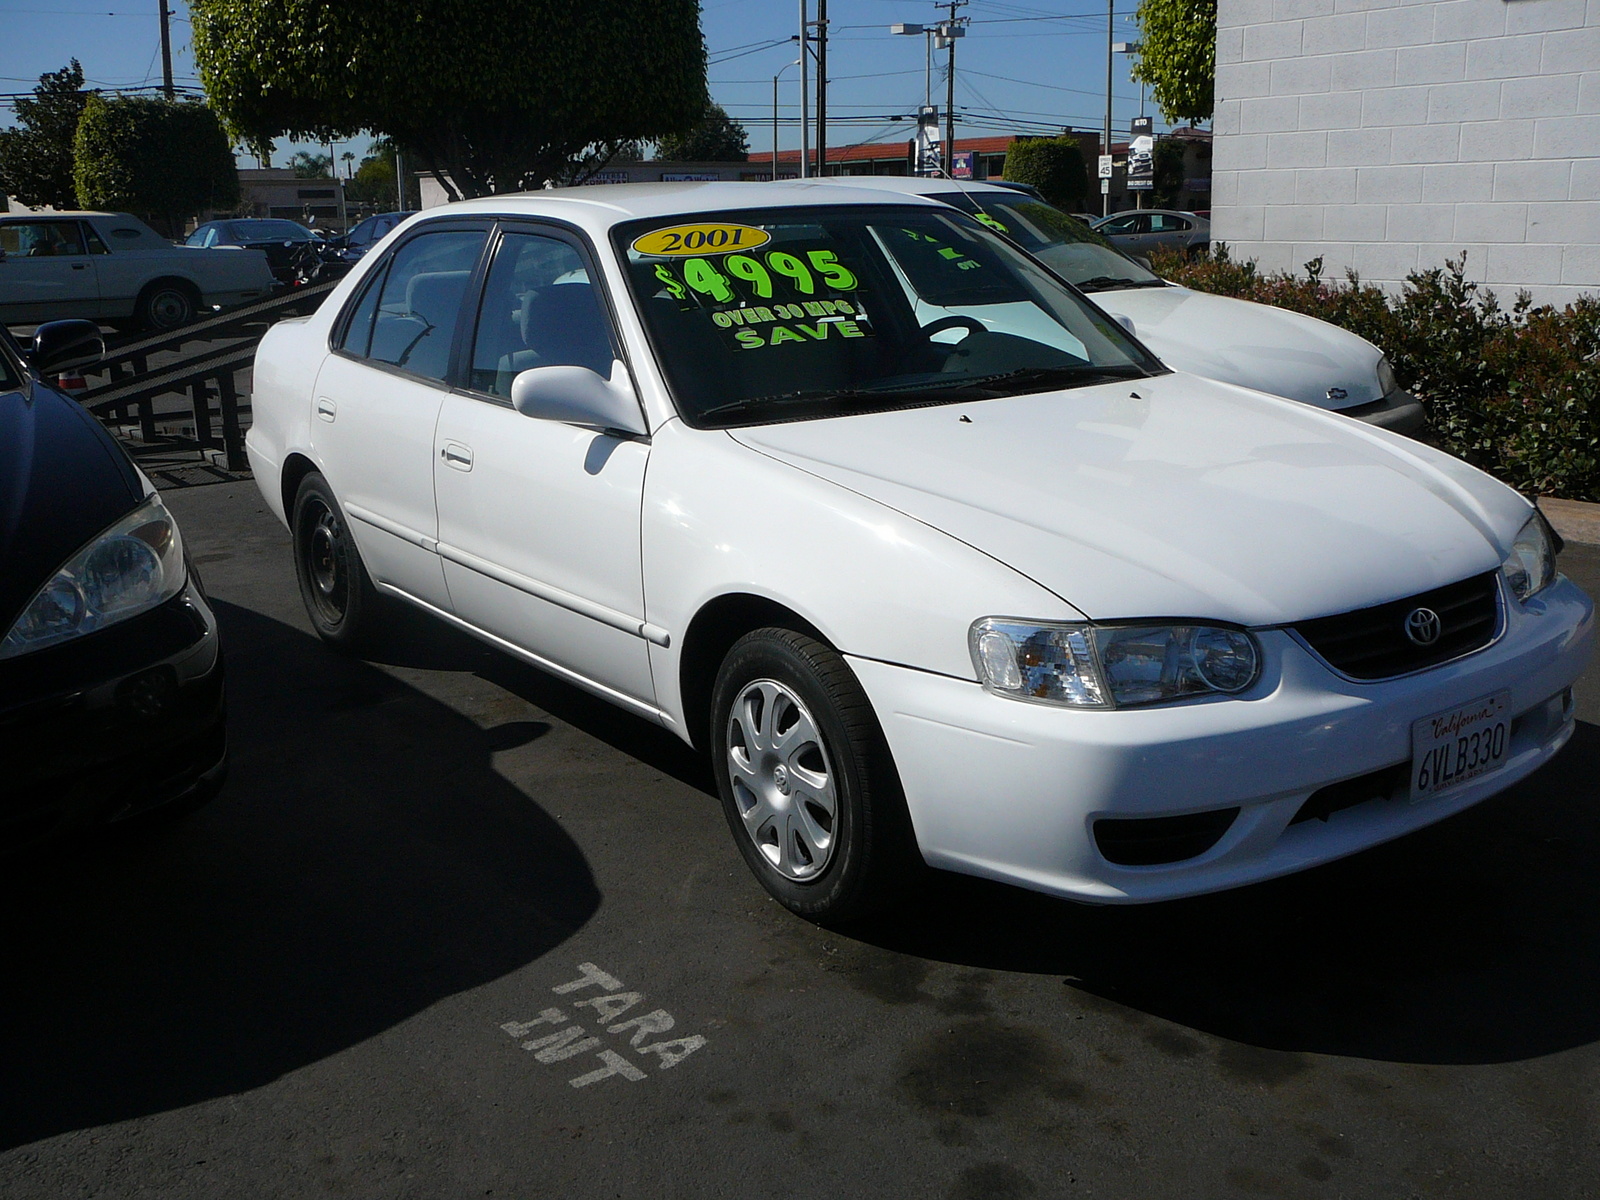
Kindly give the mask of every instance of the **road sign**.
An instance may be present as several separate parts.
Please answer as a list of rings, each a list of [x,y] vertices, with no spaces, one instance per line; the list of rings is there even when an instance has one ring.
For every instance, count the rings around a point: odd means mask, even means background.
[[[1103,180],[1110,180],[1113,175],[1113,157],[1110,155],[1100,155],[1098,161],[1098,177]]]

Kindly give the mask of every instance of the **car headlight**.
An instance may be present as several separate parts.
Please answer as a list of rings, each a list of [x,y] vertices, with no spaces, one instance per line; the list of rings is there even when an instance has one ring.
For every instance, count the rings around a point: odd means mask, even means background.
[[[1399,385],[1392,366],[1385,355],[1379,359],[1376,370],[1378,393],[1380,397],[1386,397],[1399,389]]]
[[[1241,629],[1193,624],[1096,625],[1087,623],[1034,623],[987,617],[972,624],[968,646],[980,680],[986,689],[1008,697],[1089,708],[1127,707],[1210,693],[1236,694],[1252,686],[1260,671],[1260,653],[1254,637]]]
[[[1553,582],[1556,576],[1556,546],[1544,517],[1536,512],[1523,526],[1501,566],[1501,572],[1508,588],[1519,601],[1525,601]]]
[[[38,590],[0,643],[0,660],[45,648],[90,633],[145,612],[176,595],[184,586],[186,576],[181,538],[177,526],[158,496],[154,494],[79,550]]]

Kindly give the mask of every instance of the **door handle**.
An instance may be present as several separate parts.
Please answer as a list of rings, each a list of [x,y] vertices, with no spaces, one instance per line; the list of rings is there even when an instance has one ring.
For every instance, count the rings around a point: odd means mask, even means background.
[[[471,471],[473,463],[473,452],[470,447],[454,442],[446,442],[441,450],[441,456],[446,464],[457,470]]]
[[[318,397],[315,405],[316,413],[319,418],[330,423],[334,421],[336,417],[337,407],[334,401],[325,397]]]
[[[80,263],[71,263],[71,269],[76,270],[86,270],[88,264]]]

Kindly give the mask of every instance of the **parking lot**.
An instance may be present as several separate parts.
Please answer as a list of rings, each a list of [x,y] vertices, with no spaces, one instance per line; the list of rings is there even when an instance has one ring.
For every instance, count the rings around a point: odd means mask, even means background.
[[[377,662],[341,658],[313,638],[300,605],[285,534],[247,480],[167,493],[222,621],[229,675],[233,776],[218,801],[168,832],[9,862],[4,883],[0,1192],[10,1198],[91,1196],[1010,1197],[1585,1197],[1600,1177],[1600,824],[1593,787],[1600,761],[1600,693],[1591,667],[1574,742],[1551,766],[1500,798],[1402,842],[1283,881],[1190,902],[1093,910],[970,879],[940,878],[910,910],[845,934],[808,925],[769,900],[737,856],[702,764],[670,735],[419,617]],[[1600,585],[1600,547],[1569,545],[1562,567],[1592,592]]]

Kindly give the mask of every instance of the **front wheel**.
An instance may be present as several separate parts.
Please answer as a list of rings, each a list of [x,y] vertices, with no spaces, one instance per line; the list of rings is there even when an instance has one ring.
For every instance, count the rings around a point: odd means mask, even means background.
[[[342,649],[353,649],[372,639],[378,621],[380,600],[365,568],[341,510],[325,478],[314,471],[304,477],[298,489],[293,510],[292,525],[295,565],[303,602],[314,629],[323,640]]]
[[[833,923],[860,917],[897,899],[914,877],[918,860],[896,772],[871,706],[845,661],[827,645],[795,631],[768,627],[748,634],[734,645],[721,667],[713,694],[712,742],[715,772],[726,817],[742,856],[768,892],[798,915]]]

